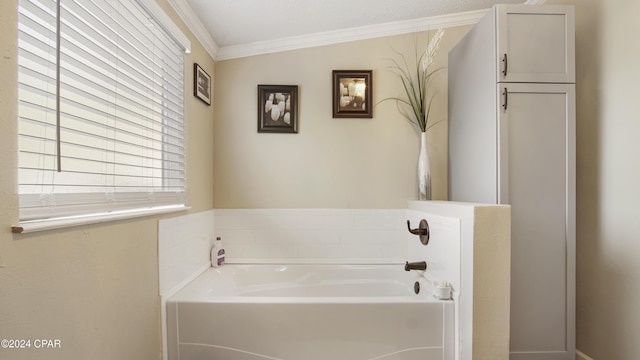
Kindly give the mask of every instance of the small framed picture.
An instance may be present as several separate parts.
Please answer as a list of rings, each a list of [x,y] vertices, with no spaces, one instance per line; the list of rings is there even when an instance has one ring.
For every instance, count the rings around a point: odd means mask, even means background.
[[[298,85],[258,85],[258,133],[298,133]]]
[[[201,100],[208,105],[212,104],[211,103],[211,77],[196,63],[194,63],[194,96]]]
[[[333,70],[333,118],[372,118],[372,70]]]

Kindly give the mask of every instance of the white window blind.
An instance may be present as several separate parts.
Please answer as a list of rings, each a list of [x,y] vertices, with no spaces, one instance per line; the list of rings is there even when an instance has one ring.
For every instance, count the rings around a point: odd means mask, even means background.
[[[19,0],[19,76],[19,171],[20,223],[40,220],[185,205],[184,107],[183,80],[185,47],[135,0]]]

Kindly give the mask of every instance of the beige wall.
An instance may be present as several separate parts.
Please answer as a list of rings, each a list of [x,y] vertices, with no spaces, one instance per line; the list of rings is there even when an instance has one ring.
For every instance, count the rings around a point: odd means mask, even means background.
[[[636,0],[551,0],[546,3],[574,4],[576,9],[577,149],[577,349],[597,360],[617,360],[636,359],[640,357],[640,307],[640,185],[640,92],[637,87],[640,82],[640,42],[637,37],[640,33],[640,3]]]
[[[332,119],[332,70],[373,69],[373,103],[385,98],[402,96],[403,92],[399,79],[386,69],[391,64],[384,60],[395,56],[394,50],[401,52],[411,60],[415,51],[416,35],[409,34],[217,62],[216,66],[215,125],[215,208],[315,208],[405,208],[407,200],[417,199],[417,160],[419,148],[419,134],[398,112],[393,101],[387,101],[375,107],[373,119]],[[257,84],[299,85],[299,134],[257,134]],[[446,71],[440,71],[434,84],[439,93],[435,99],[432,121],[444,120],[428,132],[432,157],[433,199],[447,199],[447,174]],[[446,66],[448,50],[468,31],[469,27],[448,28],[434,66]],[[418,47],[423,51],[428,40],[427,33],[420,33],[417,39]]]
[[[17,0],[2,0],[0,5],[0,77],[3,85],[0,89],[0,183],[0,339],[60,339],[62,348],[47,350],[16,350],[0,349],[0,359],[161,359],[160,306],[158,294],[157,233],[157,217],[38,233],[30,235],[12,235],[9,228],[18,221],[16,187],[17,140],[16,103],[16,42]],[[192,52],[185,61],[186,134],[187,144],[188,197],[193,213],[213,208],[212,165],[213,110],[192,96],[192,62],[198,62],[210,73],[214,73],[214,62],[192,36]],[[164,0],[162,4],[172,18],[177,19]],[[188,35],[187,29],[176,21]]]

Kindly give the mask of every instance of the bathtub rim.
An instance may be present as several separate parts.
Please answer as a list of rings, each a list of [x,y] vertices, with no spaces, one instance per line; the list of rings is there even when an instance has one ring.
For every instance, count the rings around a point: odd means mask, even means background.
[[[424,276],[424,271],[413,271],[409,273],[399,272],[398,278],[407,277],[407,282],[419,281],[421,286],[421,294],[417,295],[412,294],[404,296],[317,296],[313,297],[287,296],[245,296],[239,295],[187,294],[189,286],[193,286],[207,277],[214,276],[216,272],[229,272],[235,269],[267,269],[274,270],[279,267],[285,266],[300,269],[306,268],[311,269],[319,267],[353,270],[393,270],[402,269],[402,264],[317,264],[313,263],[297,264],[258,264],[250,263],[246,264],[235,263],[216,268],[212,267],[206,268],[197,276],[180,289],[166,298],[166,303],[270,303],[289,304],[302,303],[306,304],[347,303],[363,303],[372,304],[381,303],[398,304],[430,302],[437,302],[441,303],[454,302],[454,300],[441,300],[433,296],[433,283]]]

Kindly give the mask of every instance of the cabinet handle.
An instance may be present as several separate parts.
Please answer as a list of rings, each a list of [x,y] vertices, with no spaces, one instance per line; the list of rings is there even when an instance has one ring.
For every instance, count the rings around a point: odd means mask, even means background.
[[[507,54],[505,53],[502,61],[504,62],[504,70],[502,72],[505,77],[507,76],[508,65],[508,61]]]
[[[506,87],[505,87],[504,91],[502,95],[504,95],[504,102],[502,106],[506,112],[508,105],[508,91]]]

